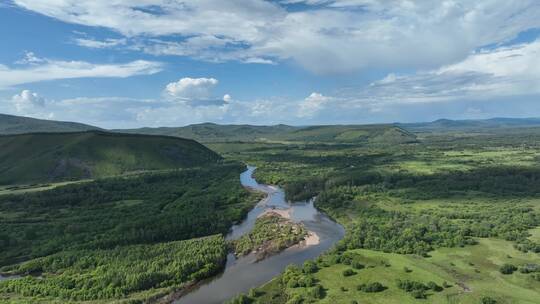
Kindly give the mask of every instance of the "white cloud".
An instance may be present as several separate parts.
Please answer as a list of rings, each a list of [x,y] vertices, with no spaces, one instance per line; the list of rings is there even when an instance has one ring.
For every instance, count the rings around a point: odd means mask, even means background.
[[[313,92],[306,98],[300,103],[298,114],[299,117],[308,117],[312,116],[318,112],[323,109],[325,104],[326,104],[333,99],[316,92]]]
[[[32,53],[27,53],[24,61],[28,66],[12,68],[4,65],[0,65],[0,88],[5,88],[17,85],[42,81],[75,78],[102,77],[108,77],[123,78],[138,75],[147,75],[159,72],[162,68],[162,64],[157,62],[138,60],[126,63],[114,64],[96,64],[83,61],[67,61],[38,58]]]
[[[25,54],[24,58],[21,59],[15,62],[17,64],[24,65],[28,65],[41,63],[45,62],[45,60],[36,56],[35,55],[33,52],[26,51]]]
[[[101,49],[106,48],[111,48],[116,46],[123,45],[125,44],[127,40],[125,39],[116,39],[110,38],[103,40],[99,40],[84,38],[76,38],[75,41],[77,45],[86,47],[91,48]]]
[[[182,78],[176,82],[172,82],[166,85],[165,91],[168,95],[176,99],[185,100],[206,100],[212,98],[212,89],[218,84],[218,80],[214,78],[195,78],[185,77],[187,78]]]
[[[360,100],[372,103],[387,103],[392,104],[401,103],[445,101],[459,99],[483,99],[504,96],[540,94],[540,40],[529,43],[476,52],[460,62],[429,71],[423,71],[408,75],[400,75],[390,74],[382,80],[373,83],[365,88],[357,90],[351,94]]]
[[[12,97],[12,101],[14,104],[17,112],[26,114],[29,112],[33,112],[37,108],[43,108],[45,105],[45,99],[40,96],[36,93],[29,90],[23,90],[21,93],[17,94]]]
[[[444,117],[449,113],[462,118],[483,118],[496,115],[506,116],[526,113],[530,116],[540,115],[540,106],[536,102],[540,93],[540,40],[528,43],[478,51],[459,62],[438,68],[404,74],[391,73],[380,80],[362,87],[354,87],[324,95],[316,90],[303,99],[287,98],[271,98],[251,100],[235,100],[228,94],[221,95],[214,92],[219,82],[216,78],[183,78],[166,86],[165,91],[167,97],[177,101],[118,97],[78,98],[59,100],[47,100],[32,91],[24,91],[0,104],[0,111],[44,118],[54,115],[55,119],[80,121],[105,127],[176,126],[203,122],[269,124],[282,123],[297,124],[340,123],[356,123],[413,120],[428,120]],[[8,68],[0,66],[0,71]]]
[[[540,27],[540,3],[535,0],[512,1],[498,0],[473,1],[465,0],[432,1],[318,0],[293,0],[277,2],[258,0],[234,0],[174,1],[160,0],[122,1],[99,0],[89,1],[65,0],[15,0],[16,5],[67,22],[93,26],[102,26],[116,31],[127,37],[138,37],[137,42],[127,47],[158,55],[177,55],[212,61],[236,60],[249,63],[273,63],[280,60],[292,59],[308,70],[318,73],[345,72],[371,67],[410,68],[432,69],[459,61],[479,47],[506,42],[524,30]],[[304,10],[287,10],[287,3],[298,2],[314,6]],[[168,35],[175,39],[159,40]]]

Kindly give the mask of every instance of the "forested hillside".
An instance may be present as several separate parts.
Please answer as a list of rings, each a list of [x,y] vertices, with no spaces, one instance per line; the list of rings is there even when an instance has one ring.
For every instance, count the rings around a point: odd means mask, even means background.
[[[240,125],[220,125],[207,123],[175,128],[147,128],[124,130],[117,131],[131,133],[175,136],[194,139],[198,141],[208,143],[231,142],[282,142],[286,141],[297,142],[342,143],[369,143],[376,142],[390,144],[397,143],[412,142],[416,141],[415,135],[399,127],[391,125],[339,125],[296,127],[284,125],[268,126]]]
[[[130,299],[146,299],[166,294],[187,284],[215,274],[224,266],[227,250],[222,236],[197,239],[201,237],[226,233],[232,224],[242,219],[256,201],[256,197],[242,188],[237,177],[245,168],[237,163],[211,165],[201,168],[187,169],[111,178],[59,187],[52,190],[16,195],[0,195],[0,271],[21,274],[40,274],[40,277],[29,276],[22,279],[0,282],[0,303],[4,297],[35,303],[61,301],[99,300],[107,303],[113,300]]]
[[[48,120],[38,119],[27,117],[17,116],[4,114],[0,114],[0,135],[13,134],[33,133],[38,132],[76,132],[92,130],[100,130],[100,128],[84,124],[72,122],[67,122]]]
[[[141,171],[192,167],[213,164],[220,160],[220,156],[193,140],[161,136],[156,136],[110,133],[97,131],[70,133],[38,133],[4,136],[0,136],[0,184],[26,184],[40,182],[48,182],[94,178]]]

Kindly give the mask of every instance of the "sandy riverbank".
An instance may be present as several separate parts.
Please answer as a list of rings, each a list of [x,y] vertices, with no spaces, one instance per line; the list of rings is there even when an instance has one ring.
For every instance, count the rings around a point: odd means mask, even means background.
[[[291,218],[291,209],[267,209],[258,216],[259,217],[265,216],[269,214],[276,214],[284,218],[289,219]],[[318,235],[314,232],[312,231],[308,231],[308,234],[300,244],[302,246],[310,246],[317,245],[320,243],[320,239]]]
[[[278,215],[284,218],[289,219],[291,218],[291,209],[266,209],[265,211],[258,215],[258,218],[268,215],[273,213]]]
[[[304,246],[310,246],[317,245],[320,243],[320,239],[318,235],[314,232],[310,231],[308,231],[308,235],[304,240]]]

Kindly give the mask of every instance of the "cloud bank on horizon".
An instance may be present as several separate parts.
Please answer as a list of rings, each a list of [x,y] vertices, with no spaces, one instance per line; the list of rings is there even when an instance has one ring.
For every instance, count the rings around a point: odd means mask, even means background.
[[[469,1],[463,0],[431,1],[381,0],[241,0],[221,1],[211,0],[189,1],[143,0],[135,1],[16,0],[0,6],[0,23],[5,23],[0,35],[10,45],[0,52],[0,112],[44,118],[81,121],[105,127],[174,126],[209,121],[221,123],[293,124],[358,123],[429,120],[442,117],[459,118],[481,118],[493,116],[540,116],[540,17],[540,3],[535,0],[514,2],[498,0]],[[24,36],[28,31],[24,26],[32,28],[34,40]]]

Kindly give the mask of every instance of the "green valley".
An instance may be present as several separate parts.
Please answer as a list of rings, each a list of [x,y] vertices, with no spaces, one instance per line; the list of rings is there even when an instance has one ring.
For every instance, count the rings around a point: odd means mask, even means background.
[[[535,303],[540,294],[540,244],[537,233],[540,226],[540,171],[540,130],[528,123],[494,126],[491,120],[476,132],[469,132],[470,122],[461,127],[458,121],[450,127],[441,124],[289,127],[285,126],[267,127],[206,125],[207,135],[197,134],[206,146],[177,137],[97,132],[32,134],[0,137],[10,152],[5,152],[4,172],[5,184],[0,192],[1,260],[2,273],[25,275],[22,279],[1,281],[0,288],[1,299],[10,303],[39,302],[45,303],[90,301],[94,303],[173,300],[193,284],[224,269],[228,251],[237,253],[238,258],[256,251],[260,261],[302,241],[308,232],[304,226],[291,223],[277,215],[259,217],[251,229],[235,242],[223,239],[233,224],[241,222],[261,195],[241,188],[238,178],[246,163],[258,166],[254,176],[259,182],[281,186],[290,201],[300,201],[316,197],[315,206],[345,227],[345,236],[323,255],[297,266],[290,266],[269,282],[231,299],[232,303]],[[63,175],[53,176],[49,172],[62,160],[75,159],[88,170],[80,170],[81,166],[67,166]],[[37,149],[28,148],[31,141]]]

